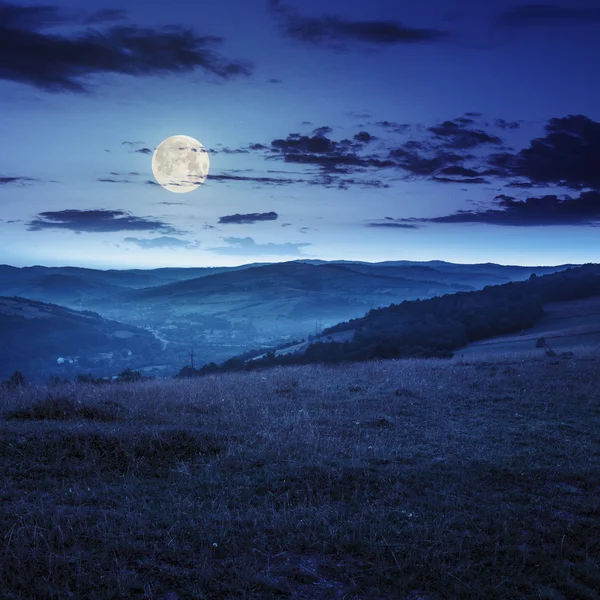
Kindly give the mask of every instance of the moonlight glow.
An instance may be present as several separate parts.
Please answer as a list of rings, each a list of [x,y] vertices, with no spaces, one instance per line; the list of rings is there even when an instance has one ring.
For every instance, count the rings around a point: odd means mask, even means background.
[[[177,193],[184,193],[192,191],[205,181],[208,174],[210,162],[207,151],[199,141],[191,137],[183,135],[176,135],[163,140],[156,149],[152,158],[152,167],[153,173],[158,183],[169,191]]]

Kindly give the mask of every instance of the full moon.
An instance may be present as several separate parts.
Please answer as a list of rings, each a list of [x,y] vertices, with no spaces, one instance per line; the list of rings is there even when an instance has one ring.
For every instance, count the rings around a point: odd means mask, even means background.
[[[152,168],[155,179],[166,190],[177,193],[184,193],[192,191],[204,182],[208,174],[210,161],[206,149],[198,140],[186,135],[176,135],[168,138],[159,144],[152,157]]]

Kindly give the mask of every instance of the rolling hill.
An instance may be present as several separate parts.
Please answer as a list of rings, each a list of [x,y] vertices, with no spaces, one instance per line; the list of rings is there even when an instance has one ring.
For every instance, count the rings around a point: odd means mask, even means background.
[[[75,369],[83,369],[101,375],[113,374],[114,368],[137,367],[148,364],[160,356],[161,344],[149,331],[106,319],[92,312],[78,312],[61,306],[15,297],[0,297],[0,328],[3,342],[0,346],[0,378],[8,376],[14,370],[24,371],[28,377],[35,379],[52,374],[72,375]]]

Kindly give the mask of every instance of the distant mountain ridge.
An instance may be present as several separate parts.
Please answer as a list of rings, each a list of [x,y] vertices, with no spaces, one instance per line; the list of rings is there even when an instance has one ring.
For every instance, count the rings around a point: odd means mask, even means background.
[[[566,269],[566,265],[551,267],[526,267],[489,264],[463,265],[439,261],[386,261],[380,262],[299,260],[275,263],[252,263],[235,267],[163,268],[158,269],[104,270],[73,267],[14,267],[0,264],[0,296],[22,298],[59,305],[75,311],[90,310],[107,320],[136,327],[147,334],[152,350],[145,354],[139,348],[136,354],[145,356],[144,364],[150,373],[159,374],[169,367],[175,372],[194,348],[198,363],[224,360],[251,350],[302,339],[341,322],[361,317],[373,309],[386,307],[406,300],[425,299],[461,291],[473,291],[487,286],[528,279],[531,274],[542,275]],[[37,339],[35,330],[28,325],[27,334],[30,347]],[[80,353],[86,354],[86,343],[81,337]]]

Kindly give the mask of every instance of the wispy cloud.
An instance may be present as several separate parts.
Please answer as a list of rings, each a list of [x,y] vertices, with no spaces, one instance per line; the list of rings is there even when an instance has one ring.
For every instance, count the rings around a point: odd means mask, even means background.
[[[290,7],[282,0],[269,0],[269,7],[286,35],[304,43],[321,45],[341,49],[351,48],[357,42],[380,46],[389,45],[426,43],[438,42],[448,37],[448,32],[436,29],[420,28],[412,27],[396,21],[352,21],[335,16],[327,15],[317,18],[310,18],[302,16],[294,9]]]
[[[197,242],[191,242],[168,236],[162,236],[162,237],[142,239],[140,238],[128,237],[123,240],[126,242],[132,243],[143,249],[154,249],[161,248],[159,249],[172,248],[193,249],[197,249],[201,243]]]
[[[39,213],[36,218],[28,223],[28,231],[38,231],[52,229],[66,229],[76,233],[89,232],[93,233],[106,232],[133,231],[148,231],[175,234],[181,233],[169,224],[156,219],[144,217],[136,217],[123,210],[88,210],[66,209],[59,211],[48,211]]]
[[[257,244],[252,237],[241,238],[233,237],[226,237],[222,240],[229,245],[220,247],[206,248],[210,251],[222,255],[251,256],[271,255],[288,256],[302,256],[300,249],[312,245],[309,243],[289,243],[277,244],[273,243],[263,244]]]
[[[238,214],[223,216],[219,218],[219,224],[252,224],[258,221],[273,221],[278,219],[278,215],[276,212],[270,211],[272,212],[262,213]]]

